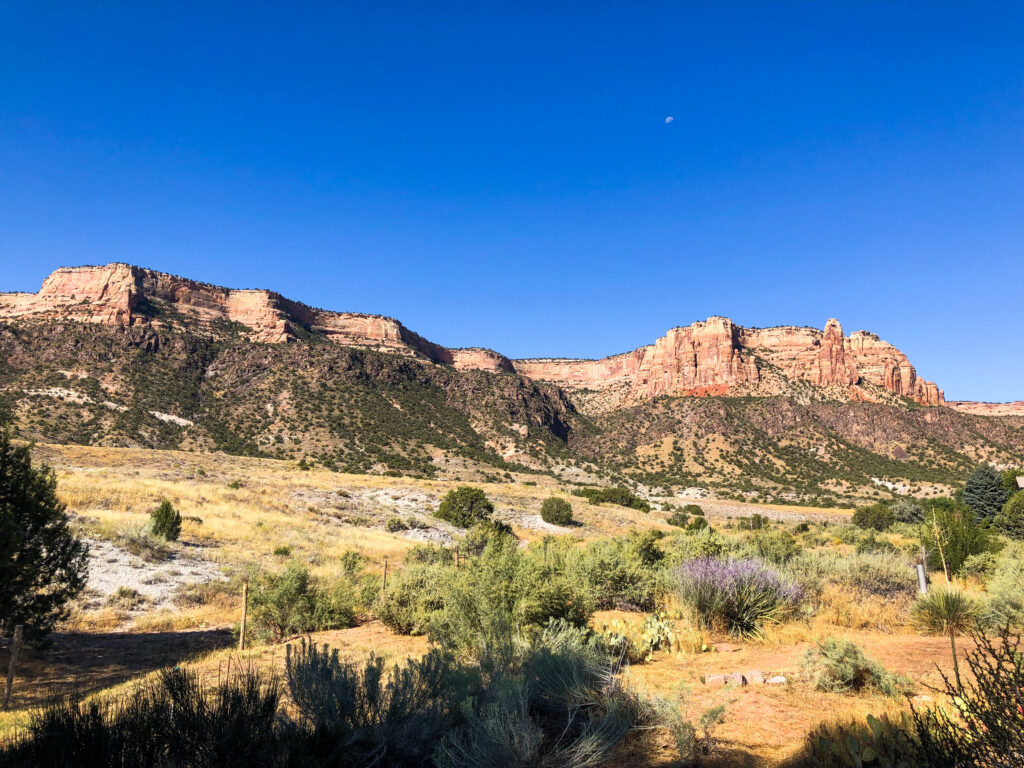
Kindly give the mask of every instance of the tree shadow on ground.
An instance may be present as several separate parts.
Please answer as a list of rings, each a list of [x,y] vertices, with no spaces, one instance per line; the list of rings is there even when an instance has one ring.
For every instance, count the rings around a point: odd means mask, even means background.
[[[205,653],[232,645],[234,641],[231,629],[216,629],[147,633],[112,632],[106,633],[56,632],[51,635],[49,646],[42,648],[24,648],[20,654],[10,707],[12,711],[41,705],[54,696],[73,694],[88,694],[168,666],[172,666]],[[9,642],[0,641],[0,665],[6,671],[9,655]]]

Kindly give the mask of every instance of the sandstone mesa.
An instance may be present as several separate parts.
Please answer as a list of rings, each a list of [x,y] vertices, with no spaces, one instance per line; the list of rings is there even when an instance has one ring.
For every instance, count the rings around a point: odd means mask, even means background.
[[[624,402],[638,402],[662,395],[764,394],[779,377],[820,387],[839,388],[855,399],[873,399],[871,386],[931,406],[945,405],[943,391],[934,383],[920,378],[904,353],[872,333],[857,330],[846,337],[838,320],[829,319],[823,330],[801,327],[744,328],[721,316],[670,330],[651,345],[597,360],[555,359],[512,360],[489,349],[449,349],[423,338],[392,318],[368,314],[326,311],[295,302],[269,290],[229,289],[116,262],[108,265],[60,268],[47,277],[38,293],[0,293],[0,319],[60,319],[117,326],[161,323],[150,309],[153,303],[165,302],[179,312],[204,322],[227,321],[247,327],[254,342],[283,343],[298,340],[303,333],[316,333],[336,343],[403,354],[458,368],[513,373],[575,389],[616,389]],[[969,404],[956,404],[965,411]]]

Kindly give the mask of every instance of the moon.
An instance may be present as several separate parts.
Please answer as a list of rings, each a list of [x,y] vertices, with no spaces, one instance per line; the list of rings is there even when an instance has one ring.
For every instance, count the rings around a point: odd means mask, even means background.
[[[670,124],[674,121],[674,117],[672,116],[667,116],[665,119],[665,124]]]

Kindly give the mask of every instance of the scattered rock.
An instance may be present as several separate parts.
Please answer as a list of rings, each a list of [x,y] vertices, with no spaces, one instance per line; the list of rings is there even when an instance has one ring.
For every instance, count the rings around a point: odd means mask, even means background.
[[[741,650],[740,646],[728,643],[715,643],[713,646],[714,651],[720,653],[724,653],[737,652]]]
[[[930,704],[934,702],[934,698],[929,695],[917,695],[912,698],[912,703],[916,705],[923,705]]]
[[[764,682],[768,685],[784,685],[788,682],[786,677],[781,675],[777,675],[770,678]]]
[[[747,679],[740,673],[736,672],[726,676],[726,682],[737,687],[741,687],[747,685]]]
[[[748,684],[753,685],[760,685],[765,683],[765,678],[762,672],[758,670],[750,670],[744,673]]]
[[[726,683],[726,676],[721,674],[710,674],[705,677],[705,684],[711,687],[723,687]]]

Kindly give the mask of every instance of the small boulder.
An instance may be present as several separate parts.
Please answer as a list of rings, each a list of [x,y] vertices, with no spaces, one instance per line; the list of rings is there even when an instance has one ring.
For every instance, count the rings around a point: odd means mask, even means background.
[[[788,682],[786,677],[781,675],[777,675],[770,678],[766,680],[766,684],[771,685],[784,685]]]
[[[748,684],[753,685],[760,685],[765,683],[765,678],[762,672],[758,670],[750,670],[744,673]]]
[[[710,674],[705,677],[705,684],[712,687],[723,687],[726,683],[726,676],[722,674]]]
[[[740,673],[736,672],[726,676],[726,682],[737,687],[741,687],[747,684],[746,678]]]

